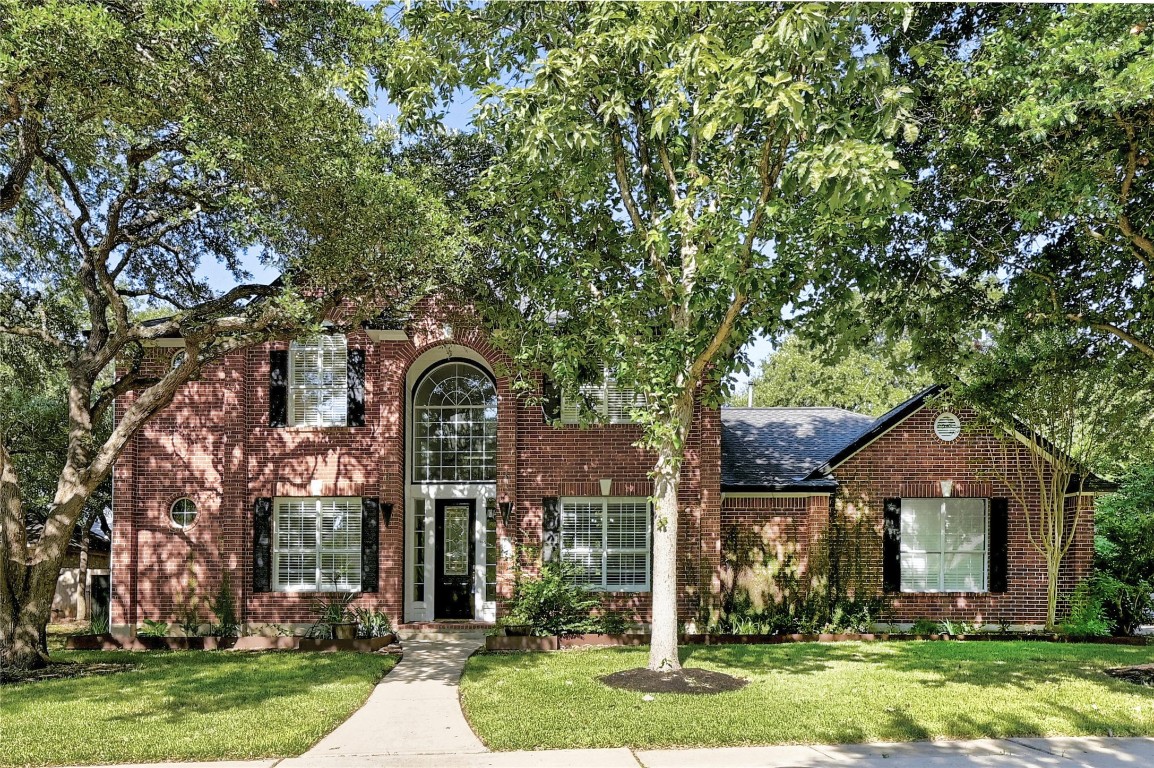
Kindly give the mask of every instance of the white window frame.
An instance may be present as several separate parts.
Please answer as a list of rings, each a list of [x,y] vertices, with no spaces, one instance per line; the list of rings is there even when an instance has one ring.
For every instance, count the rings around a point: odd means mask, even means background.
[[[912,594],[939,593],[982,594],[989,592],[990,507],[989,499],[978,499],[963,497],[947,497],[943,498],[901,498],[901,508],[902,534],[901,538],[900,557],[904,560],[907,555],[938,555],[940,564],[938,569],[936,587],[932,583],[932,578],[928,579],[926,589],[914,588],[906,584],[906,566],[902,563],[900,592]],[[983,516],[982,549],[946,549],[945,525],[946,515],[939,514],[941,550],[924,550],[908,548],[904,529],[910,518],[917,513],[912,507],[907,507],[907,503],[940,502],[940,511],[951,502],[973,502],[981,500],[983,507]],[[945,589],[946,566],[947,556],[956,554],[982,555],[982,581],[978,589],[970,590]]]
[[[579,425],[586,398],[593,403],[592,409],[601,422],[611,424],[632,424],[636,422],[632,415],[632,409],[645,405],[645,398],[634,390],[619,388],[610,372],[606,369],[600,382],[582,385],[579,389],[579,397],[570,397],[563,393],[561,399],[561,423],[565,425]]]
[[[355,593],[361,591],[363,529],[361,527],[362,497],[275,497],[273,503],[272,564],[273,592],[338,592]],[[283,548],[279,547],[282,504],[307,504],[314,503],[314,520],[316,527],[315,547],[311,548],[297,547]],[[324,547],[322,505],[333,502],[341,502],[349,505],[350,517],[356,519],[358,530],[356,547]],[[282,555],[310,553],[316,557],[315,576],[312,585],[283,585],[280,580],[280,560]],[[357,564],[353,577],[343,587],[324,580],[322,564],[322,555],[354,555]]]
[[[581,585],[595,591],[616,592],[650,592],[652,575],[652,509],[648,498],[622,497],[564,497],[559,500],[561,511],[561,541],[564,542],[567,509],[576,504],[601,505],[601,522],[602,544],[600,549],[585,547],[568,549],[572,553],[586,556],[600,554],[602,580],[599,585],[585,582]],[[608,543],[609,530],[608,521],[608,512],[610,505],[615,503],[644,504],[646,508],[645,521],[645,548],[609,548]],[[645,580],[643,584],[616,584],[608,581],[608,557],[613,554],[643,554],[645,559]],[[561,559],[565,562],[566,550],[562,544]]]
[[[347,339],[343,334],[321,334],[314,338],[290,343],[288,354],[289,363],[288,378],[288,426],[301,427],[330,427],[347,425],[348,372]],[[327,354],[332,353],[336,356],[332,361],[331,384],[304,384],[298,382],[298,367],[297,358],[302,355],[308,357],[310,352],[312,359],[308,369],[320,374],[322,382],[328,369],[325,360]],[[304,407],[299,402],[298,394],[317,393],[335,400],[336,406],[331,413],[326,415],[323,410]]]

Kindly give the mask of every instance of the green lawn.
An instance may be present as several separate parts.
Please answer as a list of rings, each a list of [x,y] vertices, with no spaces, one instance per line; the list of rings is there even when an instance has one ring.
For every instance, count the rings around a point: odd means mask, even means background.
[[[363,704],[375,683],[397,662],[393,656],[366,654],[187,652],[61,652],[53,655],[58,660],[136,664],[139,668],[115,674],[12,685],[0,689],[0,765],[86,764],[175,760],[215,760],[299,755]]]
[[[1101,673],[1106,667],[1154,662],[1154,648],[1022,642],[894,642],[692,647],[683,649],[683,663],[749,678],[750,684],[740,691],[708,696],[657,694],[648,702],[642,694],[611,689],[595,679],[606,673],[646,665],[647,649],[612,649],[547,653],[483,654],[469,660],[462,684],[462,699],[467,717],[485,744],[496,750],[591,747],[674,747],[804,743],[833,743],[1043,735],[1154,735],[1154,689],[1115,680]]]

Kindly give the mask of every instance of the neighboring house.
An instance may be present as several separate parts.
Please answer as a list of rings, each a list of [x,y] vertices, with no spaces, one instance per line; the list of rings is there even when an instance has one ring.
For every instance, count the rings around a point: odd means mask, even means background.
[[[174,620],[192,575],[202,598],[213,596],[225,569],[231,573],[240,619],[249,626],[312,622],[312,600],[318,592],[359,591],[356,604],[386,610],[398,623],[449,619],[493,622],[512,593],[515,556],[531,570],[537,557],[559,558],[582,566],[586,584],[609,593],[611,604],[645,622],[649,617],[652,457],[634,445],[642,432],[627,418],[632,395],[607,383],[586,391],[608,423],[582,428],[575,406],[540,379],[537,399],[514,395],[503,358],[477,329],[426,300],[404,328],[362,330],[298,342],[267,344],[230,355],[181,389],[172,404],[137,433],[117,464],[114,481],[112,624],[122,632],[148,619]],[[697,406],[682,472],[679,553],[680,613],[690,623],[722,607],[736,584],[752,592],[797,589],[828,578],[832,561],[846,578],[844,530],[854,529],[854,591],[888,593],[891,621],[906,622],[925,617],[1037,625],[1045,620],[1046,567],[1026,541],[1023,510],[982,466],[1000,455],[966,410],[944,416],[929,400],[933,388],[876,420],[837,409],[720,409]],[[1067,560],[1063,585],[1068,589],[1089,572],[1093,524],[1086,514]],[[170,366],[182,340],[169,338],[149,351],[153,366]],[[1090,505],[1088,497],[1072,496],[1069,504]]]
[[[88,619],[95,612],[106,612],[108,607],[111,542],[109,530],[101,514],[92,519],[86,548],[80,525],[76,527],[68,544],[52,604],[51,613],[53,620],[74,619],[78,617],[81,596],[83,595]],[[26,534],[30,543],[39,539],[43,530],[43,521],[30,517],[26,519]],[[83,593],[80,588],[82,571],[84,584]]]

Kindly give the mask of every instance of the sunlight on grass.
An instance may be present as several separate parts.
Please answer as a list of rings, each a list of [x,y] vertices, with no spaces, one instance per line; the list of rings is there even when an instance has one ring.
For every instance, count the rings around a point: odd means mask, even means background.
[[[615,649],[545,653],[489,654],[472,657],[461,685],[466,715],[487,746],[499,750],[543,748],[723,746],[787,743],[821,743],[1053,735],[1154,735],[1154,689],[1115,680],[1101,673],[1106,667],[1154,662],[1154,648],[1017,642],[905,642],[693,647],[682,649],[685,664],[749,678],[751,684],[739,691],[711,696],[658,694],[648,703],[641,694],[610,689],[596,680],[601,675],[646,664],[647,649]]]
[[[58,660],[137,664],[140,668],[116,674],[6,686],[0,692],[2,738],[0,742],[0,765],[83,764],[172,760],[208,760],[290,756],[301,754],[364,703],[376,682],[397,662],[391,655],[351,654],[191,652],[62,652],[53,656]]]

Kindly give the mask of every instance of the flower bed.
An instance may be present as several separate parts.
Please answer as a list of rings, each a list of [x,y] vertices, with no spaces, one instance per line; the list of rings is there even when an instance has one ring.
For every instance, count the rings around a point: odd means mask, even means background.
[[[345,640],[318,639],[293,636],[277,636],[271,637],[255,635],[240,637],[122,637],[110,634],[95,635],[78,635],[67,638],[64,646],[69,650],[228,650],[260,651],[269,650],[294,650],[312,652],[326,652],[345,651],[369,653],[378,651],[396,642],[395,633],[380,637]]]
[[[964,635],[885,633],[839,633],[833,634],[732,635],[712,634],[684,634],[679,641],[689,645],[744,645],[863,641],[1014,641],[1038,641],[1068,643],[1082,642],[1115,645],[1143,646],[1149,644],[1146,637],[1114,637],[1075,639],[1060,636],[1031,633],[1007,633]],[[568,637],[503,636],[493,635],[486,638],[486,651],[549,651],[592,646],[632,646],[647,645],[650,641],[650,634],[585,634]]]

